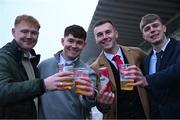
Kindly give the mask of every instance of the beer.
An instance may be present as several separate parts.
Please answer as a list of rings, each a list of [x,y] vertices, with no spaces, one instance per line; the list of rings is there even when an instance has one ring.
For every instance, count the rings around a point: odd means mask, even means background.
[[[135,81],[132,79],[121,79],[120,83],[121,81],[120,85],[121,83],[121,90],[133,90],[135,88],[132,86],[126,84],[129,83],[133,83]]]
[[[62,81],[63,83],[63,88],[67,89],[71,89],[73,87],[74,83],[74,81],[70,80],[65,80],[67,81]]]
[[[75,92],[80,94],[85,93],[90,91],[82,89],[76,87],[76,88],[75,91]],[[75,85],[78,86],[76,85],[85,86],[85,85],[80,83],[76,81],[75,80]]]
[[[88,69],[84,68],[77,68],[75,74],[76,72],[76,79],[80,79],[82,77],[89,77]],[[88,92],[90,91],[79,88],[76,87],[75,90],[76,93],[81,93],[79,94]],[[75,86],[78,86],[76,85],[81,86],[87,86],[85,84],[79,83],[79,82],[75,80]]]
[[[59,73],[60,72],[62,72],[69,71],[74,73],[74,67],[75,66],[66,64],[64,65],[58,64]],[[73,87],[74,83],[75,82],[71,80],[67,80],[65,81],[61,81],[63,82],[63,86],[62,87],[66,89],[71,89]],[[72,76],[74,76],[73,74]]]
[[[120,70],[120,86],[121,90],[134,90],[134,87],[126,84],[128,83],[132,83],[135,81],[132,79],[127,79],[125,73],[124,75],[123,71],[127,71],[127,68],[131,65],[129,64],[121,64],[120,66],[119,64]]]

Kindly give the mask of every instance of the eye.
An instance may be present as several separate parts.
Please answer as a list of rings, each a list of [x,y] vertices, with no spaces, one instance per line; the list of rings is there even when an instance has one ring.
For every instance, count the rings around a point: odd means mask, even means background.
[[[148,26],[144,28],[143,31],[146,32],[150,30],[150,26]]]
[[[95,34],[97,35],[95,36],[100,37],[104,34],[100,32],[100,33]]]
[[[153,24],[152,27],[155,28],[159,27],[161,25],[157,23],[155,24]]]
[[[74,41],[74,39],[71,39],[71,38],[67,40],[69,43],[73,43]]]
[[[104,33],[109,34],[113,31],[109,30],[108,30]]]
[[[84,43],[84,41],[77,41],[78,46],[79,45],[83,45]]]
[[[21,32],[26,34],[27,32],[28,34],[29,30],[27,30],[23,29],[25,30],[21,30]]]
[[[31,31],[31,34],[36,35],[40,34],[39,33],[38,31]]]
[[[32,35],[38,35],[40,33],[37,31],[32,31],[25,29],[21,30],[21,32],[25,34],[26,34],[30,32]]]

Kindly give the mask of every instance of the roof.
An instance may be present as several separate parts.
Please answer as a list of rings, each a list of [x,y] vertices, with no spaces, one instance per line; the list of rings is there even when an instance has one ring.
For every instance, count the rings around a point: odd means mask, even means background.
[[[87,40],[88,44],[87,47],[82,55],[83,59],[87,62],[90,58],[95,57],[100,53],[100,48],[96,45],[93,33],[93,26],[96,21],[103,18],[107,18],[113,21],[119,33],[119,37],[118,42],[122,45],[139,47],[147,51],[151,46],[143,40],[141,33],[139,29],[139,24],[141,17],[148,13],[154,13],[160,15],[160,16],[164,22],[164,23],[168,25],[168,32],[170,32],[174,31],[177,27],[180,28],[180,0],[99,0],[99,1],[89,26]]]

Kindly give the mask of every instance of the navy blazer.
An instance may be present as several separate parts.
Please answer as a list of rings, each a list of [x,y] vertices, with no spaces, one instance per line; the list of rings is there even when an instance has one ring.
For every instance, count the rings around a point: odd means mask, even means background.
[[[151,104],[151,112],[152,114],[156,114],[156,117],[154,118],[180,118],[180,41],[176,41],[176,40],[171,38],[164,52],[160,66],[160,71],[151,75],[147,75],[149,74],[149,68],[150,58],[153,53],[153,50],[150,54],[150,55],[145,58],[143,62],[143,67],[144,65],[143,71],[146,76],[149,86],[150,89],[149,89]]]

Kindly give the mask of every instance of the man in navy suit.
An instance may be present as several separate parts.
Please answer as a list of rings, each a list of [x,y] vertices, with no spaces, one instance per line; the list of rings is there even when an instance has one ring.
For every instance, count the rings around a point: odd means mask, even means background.
[[[144,16],[143,16],[140,23],[140,29],[143,35],[143,38],[152,45],[152,50],[150,54],[145,58],[143,62],[142,68],[143,74],[140,69],[134,65],[134,66],[129,67],[130,71],[127,71],[126,74],[132,74],[127,77],[133,78],[136,82],[132,85],[139,85],[148,89],[149,93],[151,108],[150,112],[151,116],[151,118],[180,118],[180,41],[174,40],[176,39],[166,37],[165,33],[166,31],[166,27],[162,22],[161,18],[158,15],[154,14],[148,14]],[[158,54],[161,53],[160,57],[158,58],[156,54]],[[142,75],[144,74],[145,76]]]

